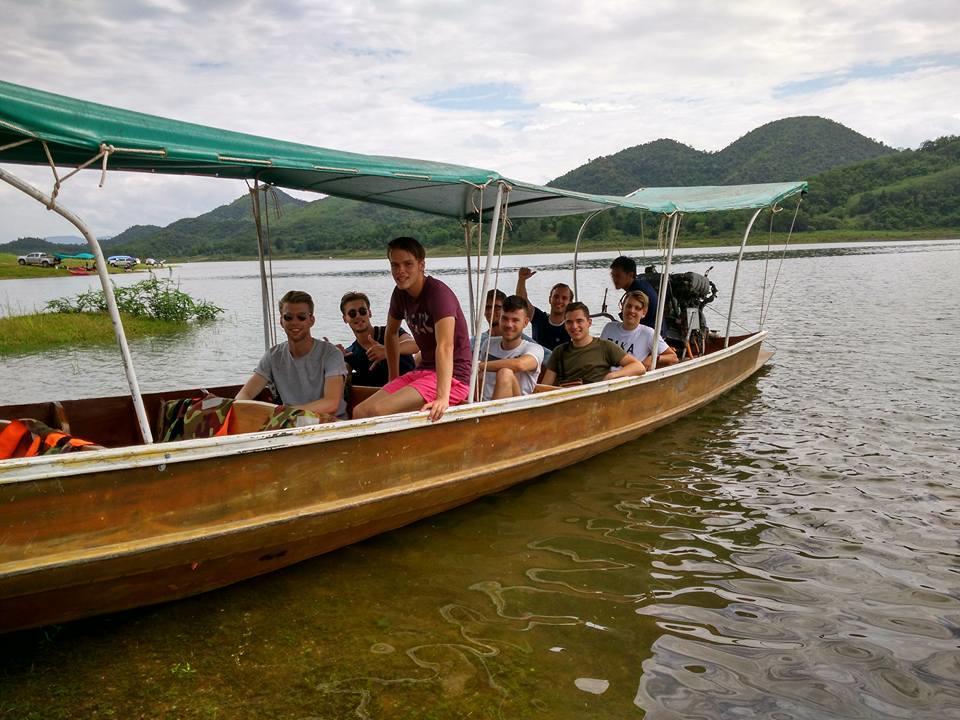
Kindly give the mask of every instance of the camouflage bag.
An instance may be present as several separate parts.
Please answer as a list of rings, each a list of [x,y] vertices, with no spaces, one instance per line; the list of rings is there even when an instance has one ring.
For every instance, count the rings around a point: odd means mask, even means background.
[[[334,422],[338,419],[333,415],[325,413],[316,413],[288,406],[280,405],[273,412],[270,417],[261,429],[266,430],[300,427],[311,425]]]
[[[159,431],[160,442],[170,442],[178,440],[223,436],[229,433],[230,416],[234,402],[232,398],[224,398],[209,394],[199,398],[187,398],[168,401],[161,403]],[[338,418],[327,413],[319,414],[288,406],[279,405],[274,409],[260,430],[272,430],[298,427],[333,422]]]
[[[209,393],[199,398],[187,398],[163,402],[161,408],[161,442],[169,442],[177,440],[203,438],[226,435],[228,427],[229,413],[234,401],[232,398],[223,398]]]

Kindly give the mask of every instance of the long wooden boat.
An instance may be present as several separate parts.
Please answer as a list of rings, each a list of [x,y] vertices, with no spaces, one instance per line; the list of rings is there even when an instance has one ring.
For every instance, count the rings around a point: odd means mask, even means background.
[[[453,408],[435,424],[423,412],[272,431],[240,432],[223,437],[154,443],[152,422],[162,401],[197,394],[190,390],[144,395],[140,390],[112,298],[103,255],[90,230],[55,201],[0,167],[0,179],[59,211],[83,232],[93,252],[115,324],[131,392],[128,396],[0,406],[0,420],[32,417],[104,446],[97,450],[0,461],[0,633],[185,597],[265,573],[443,511],[630,441],[706,404],[755,373],[771,356],[761,346],[767,333],[712,337],[703,355],[645,375]],[[491,223],[486,270],[475,297],[485,294],[504,196],[510,196],[511,217],[593,213],[613,206],[659,212],[671,218],[671,236],[663,275],[665,283],[682,211],[738,208],[762,209],[805,189],[805,183],[719,188],[645,189],[625,198],[576,193],[509,180],[489,171],[393,158],[376,158],[283,143],[118,110],[0,83],[0,161],[45,163],[51,154],[76,167],[110,161],[119,169],[244,177],[288,187],[308,189]],[[471,308],[474,330],[480,327],[482,307]],[[236,386],[211,390],[232,397]],[[265,303],[265,329],[274,314]]]
[[[452,408],[443,422],[432,424],[420,413],[218,438],[149,445],[130,445],[96,452],[6,461],[0,474],[0,631],[31,627],[183,597],[255,576],[401,526],[597,454],[638,437],[700,407],[751,376],[771,355],[761,348],[762,332],[705,356],[635,378],[557,390],[519,398]],[[116,428],[136,427],[128,397],[61,403],[73,433],[105,443],[114,442]]]

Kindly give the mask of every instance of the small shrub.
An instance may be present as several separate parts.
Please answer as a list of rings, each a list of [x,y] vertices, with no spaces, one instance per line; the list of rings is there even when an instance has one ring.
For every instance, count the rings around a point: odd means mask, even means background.
[[[124,287],[113,286],[119,311],[136,317],[175,322],[187,322],[192,320],[203,322],[215,319],[224,310],[208,301],[194,299],[188,294],[182,291],[169,279],[152,278]],[[45,310],[54,313],[106,313],[106,301],[103,291],[92,290],[77,295],[73,298],[57,298],[47,303]]]

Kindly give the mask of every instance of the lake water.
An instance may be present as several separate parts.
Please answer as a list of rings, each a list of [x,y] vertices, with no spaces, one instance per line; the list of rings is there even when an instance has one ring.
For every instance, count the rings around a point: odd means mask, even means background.
[[[960,241],[798,248],[786,253],[766,327],[777,356],[758,376],[696,414],[596,458],[436,517],[265,577],[184,601],[0,638],[0,717],[233,718],[778,718],[960,718],[960,420],[956,390],[960,361]],[[136,343],[132,349],[142,385],[147,389],[244,380],[263,349],[255,263],[183,265],[172,272],[184,289],[230,309],[221,321],[176,338]],[[125,389],[114,350],[4,359],[0,379],[4,401],[111,394]],[[381,321],[391,286],[384,261],[275,262],[276,295],[296,286],[318,298],[316,335],[347,337],[335,305],[344,290],[368,290]],[[88,278],[0,282],[0,306],[16,313],[87,287]],[[508,290],[521,263],[541,269],[529,284],[535,300],[570,275],[570,256],[505,257]],[[675,270],[706,270],[722,290],[718,307],[726,311],[733,265],[729,250],[684,252]],[[765,262],[754,252],[741,275],[737,322],[752,331],[758,323]],[[579,276],[582,299],[599,307],[611,254],[590,254]],[[466,282],[456,260],[428,260],[428,267],[465,296]],[[779,254],[767,269],[768,292]]]

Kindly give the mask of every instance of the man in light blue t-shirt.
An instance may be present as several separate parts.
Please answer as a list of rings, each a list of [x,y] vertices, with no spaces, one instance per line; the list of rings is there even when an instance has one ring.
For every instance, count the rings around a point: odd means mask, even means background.
[[[340,418],[346,418],[346,405],[344,399],[344,386],[347,370],[341,351],[330,343],[312,337],[310,330],[315,322],[313,301],[310,295],[301,291],[288,291],[279,302],[281,323],[288,340],[272,347],[264,354],[253,374],[236,396],[238,400],[254,400],[269,382],[274,386],[283,404],[316,413],[332,414]]]

